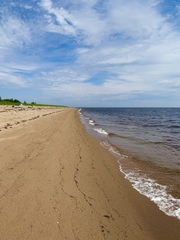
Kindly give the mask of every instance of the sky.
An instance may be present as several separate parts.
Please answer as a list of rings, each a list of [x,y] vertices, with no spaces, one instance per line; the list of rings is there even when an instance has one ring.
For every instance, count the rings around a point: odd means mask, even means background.
[[[0,0],[0,98],[16,98],[22,101],[66,105],[74,107],[180,107],[180,0]]]

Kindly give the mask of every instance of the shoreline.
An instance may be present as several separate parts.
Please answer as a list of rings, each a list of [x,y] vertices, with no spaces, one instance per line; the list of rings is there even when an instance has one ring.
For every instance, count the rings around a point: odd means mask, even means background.
[[[39,118],[34,121],[29,121],[11,129],[0,132],[1,145],[0,164],[0,182],[1,186],[0,199],[0,226],[1,238],[4,239],[79,239],[136,239],[140,240],[153,239],[179,239],[180,235],[180,221],[175,218],[167,216],[162,212],[158,208],[155,204],[145,197],[137,192],[119,170],[118,164],[115,157],[100,145],[99,141],[87,133],[85,126],[81,123],[77,109],[65,109],[62,111]]]
[[[153,156],[151,152],[153,150],[152,146],[150,151],[147,146],[147,142],[144,141],[145,147],[144,149],[141,142],[141,149],[139,143],[135,142],[133,147],[131,140],[134,133],[132,131],[132,136],[125,127],[129,136],[125,137],[125,132],[123,128],[121,135],[120,133],[120,129],[116,124],[117,119],[109,117],[109,120],[106,119],[108,115],[107,110],[103,111],[97,109],[93,111],[89,110],[85,108],[86,109],[80,109],[79,112],[81,121],[85,124],[87,132],[93,136],[100,141],[100,144],[116,157],[119,165],[120,172],[122,172],[125,178],[131,182],[133,188],[137,190],[141,194],[147,197],[157,205],[159,209],[165,213],[166,215],[175,217],[180,220],[180,208],[179,183],[178,166],[174,168],[174,176],[172,168],[173,158],[171,159],[170,170],[169,168],[155,162],[154,159],[158,158],[157,154]],[[161,159],[166,157],[161,149],[159,152]],[[124,144],[122,140],[124,135],[126,143]],[[114,110],[108,112],[113,115]],[[138,150],[134,151],[135,145]],[[177,152],[173,154],[177,156]],[[150,155],[150,160],[147,160],[148,158]],[[146,164],[146,159],[149,164]],[[143,130],[139,128],[140,132]],[[131,146],[133,150],[131,153]],[[116,109],[116,115],[118,112]],[[105,119],[103,121],[103,115]],[[148,138],[148,132],[147,134],[147,140]],[[158,151],[155,148],[154,151]],[[121,124],[121,129],[123,127]],[[174,166],[176,163],[174,161]],[[148,143],[151,145],[151,142]],[[149,151],[149,154],[146,153]],[[141,140],[143,141],[143,137]],[[164,172],[162,170],[163,168]]]

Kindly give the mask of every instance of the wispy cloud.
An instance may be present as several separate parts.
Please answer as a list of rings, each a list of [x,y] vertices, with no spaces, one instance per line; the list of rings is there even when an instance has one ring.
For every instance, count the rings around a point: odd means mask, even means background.
[[[1,19],[1,21],[0,26],[1,24],[0,30],[1,40],[0,44],[1,48],[4,47],[10,48],[13,47],[13,48],[18,47],[24,47],[25,44],[30,42],[31,40],[31,35],[28,26],[22,21],[21,20],[14,17],[8,16],[4,17],[4,15]]]
[[[180,69],[178,65],[180,61],[180,31],[178,27],[179,20],[179,4],[169,5],[168,1],[152,0],[145,1],[141,0],[120,0],[102,1],[98,0],[58,1],[49,0],[33,1],[20,1],[19,5],[8,2],[3,5],[1,12],[0,33],[0,74],[0,85],[6,81],[6,86],[29,87],[39,88],[44,93],[56,99],[64,97],[65,102],[79,105],[83,103],[88,105],[95,104],[103,105],[107,99],[113,105],[117,99],[125,99],[132,105],[132,100],[139,97],[138,106],[144,98],[140,97],[147,95],[146,104],[154,104],[153,97],[157,100],[159,95],[159,105],[166,105],[165,95],[169,100],[171,95],[176,96],[176,102],[180,100],[178,91],[180,84]]]
[[[75,33],[75,29],[71,21],[72,16],[64,9],[62,7],[58,8],[59,7],[53,7],[53,4],[51,0],[42,0],[40,4],[40,7],[41,5],[43,9],[47,11],[47,14],[45,14],[45,18],[46,18],[48,23],[47,28],[48,31],[57,33],[61,34],[70,35],[74,35]]]

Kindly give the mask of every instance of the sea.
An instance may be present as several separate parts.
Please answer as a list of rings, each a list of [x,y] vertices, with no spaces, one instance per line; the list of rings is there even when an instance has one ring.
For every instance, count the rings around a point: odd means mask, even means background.
[[[99,139],[101,145],[112,153],[116,157],[119,164],[119,169],[124,175],[124,177],[130,181],[132,185],[139,193],[144,195],[157,204],[158,208],[166,214],[180,219],[180,108],[81,108],[79,111],[81,121],[86,125],[87,131],[95,137]]]

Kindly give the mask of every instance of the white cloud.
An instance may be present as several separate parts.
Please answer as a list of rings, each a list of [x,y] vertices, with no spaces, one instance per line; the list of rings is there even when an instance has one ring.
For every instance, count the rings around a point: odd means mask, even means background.
[[[78,84],[79,82],[83,82],[88,78],[91,76],[85,72],[86,73],[83,73],[82,69],[80,73],[80,69],[76,69],[75,67],[62,67],[64,68],[59,68],[51,72],[42,72],[42,76],[40,77],[39,82],[42,82],[43,87],[44,86],[47,84],[48,84],[49,88],[60,87],[60,88],[65,85],[69,85],[71,88],[71,84]],[[45,82],[45,85],[44,84]]]
[[[23,7],[26,9],[32,9],[33,7],[29,5],[24,5]]]
[[[42,7],[43,7],[47,10],[51,10],[52,8],[52,1],[50,0],[42,0],[41,3]]]
[[[140,0],[133,1],[129,1],[119,0],[120,1],[113,0],[105,5],[105,11],[99,11],[98,8],[94,8],[98,2],[97,0],[91,1],[86,1],[82,0],[77,2],[79,9],[70,7],[65,10],[61,7],[53,7],[53,2],[50,0],[42,0],[41,5],[48,13],[49,30],[54,31],[59,29],[59,33],[64,34],[69,34],[76,35],[81,34],[81,38],[83,38],[84,43],[89,44],[100,44],[103,42],[107,42],[108,39],[114,35],[120,34],[122,38],[122,36],[135,39],[147,39],[151,38],[152,40],[159,35],[166,34],[168,25],[164,26],[166,19],[160,15],[155,7],[157,5],[157,1],[148,1],[148,2]],[[101,5],[106,3],[101,2]],[[55,16],[56,24],[54,18]]]
[[[75,34],[75,30],[73,26],[72,25],[68,23],[68,21],[71,22],[71,15],[64,9],[60,7],[60,8],[53,7],[53,4],[51,0],[42,0],[40,4],[47,12],[49,15],[46,14],[45,16],[48,20],[48,23],[47,30],[51,32],[54,32],[67,35],[71,34],[73,35]]]
[[[91,0],[65,1],[41,0],[37,7],[39,12],[34,21],[34,34],[30,28],[30,19],[26,22],[14,16],[6,16],[2,21],[0,25],[0,36],[1,34],[0,47],[1,70],[6,68],[10,78],[20,86],[21,80],[21,75],[19,75],[19,84],[16,70],[20,69],[21,72],[30,73],[37,72],[35,83],[36,87],[43,88],[62,96],[74,98],[79,96],[84,99],[88,96],[113,95],[128,95],[136,93],[157,92],[160,94],[174,91],[179,85],[179,81],[180,69],[178,65],[180,61],[180,32],[171,21],[159,11],[160,0],[150,0],[146,1],[142,0],[118,0],[105,1]],[[29,60],[24,65],[15,53],[17,49],[25,49],[26,44],[33,43],[32,39],[40,43],[43,39],[44,43],[43,47],[34,45],[35,48],[33,54],[36,55],[36,46],[40,53],[35,62],[34,57],[24,58]],[[67,39],[61,35],[70,36],[74,42],[67,43],[59,47],[62,52],[58,51],[58,40]],[[108,74],[103,75],[104,79],[98,85],[92,79],[99,74],[106,72]],[[69,43],[73,57],[69,62],[62,58],[66,58],[68,50]],[[44,51],[46,42],[48,48],[53,50]],[[8,67],[5,63],[6,59],[12,67]],[[30,5],[26,5],[28,10],[32,9]],[[54,40],[54,36],[58,39],[56,43]],[[13,60],[9,61],[11,55],[13,56]],[[13,74],[17,75],[13,79]],[[58,58],[60,60],[58,67]]]
[[[153,4],[147,4],[148,2],[151,3],[151,0],[150,2],[138,0],[136,1],[118,1],[113,0],[112,5],[109,11],[110,25],[111,23],[112,29],[112,30],[116,32],[120,32],[134,39],[135,38],[149,38],[151,34],[153,34],[157,32],[162,26],[166,19],[159,14],[158,14],[157,10],[151,5]]]
[[[4,47],[10,48],[13,47],[13,48],[18,47],[23,47],[24,45],[25,44],[30,42],[31,41],[31,37],[30,30],[26,23],[25,23],[21,20],[11,16],[5,16],[1,19],[0,28],[0,37],[1,35],[0,44],[1,48]]]
[[[0,79],[1,85],[8,85],[9,82],[10,85],[16,85],[20,87],[23,87],[27,85],[23,77],[17,75],[15,71],[26,71],[27,68],[29,72],[33,69],[29,67],[28,67],[28,63],[23,63],[23,62],[20,57],[23,57],[21,53],[20,52],[28,46],[28,44],[32,43],[31,31],[28,25],[24,21],[19,18],[15,17],[13,14],[9,14],[7,11],[3,11],[5,12],[2,12],[2,16],[0,24],[0,37],[1,35],[0,42]],[[30,63],[29,63],[30,66],[32,64]]]
[[[9,71],[7,72],[0,71],[0,83],[2,86],[17,87],[21,87],[19,88],[26,87],[27,87],[27,84],[22,77],[16,76],[15,76],[13,72],[11,74]]]

